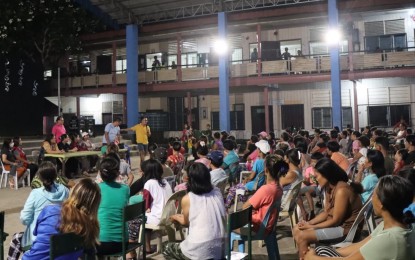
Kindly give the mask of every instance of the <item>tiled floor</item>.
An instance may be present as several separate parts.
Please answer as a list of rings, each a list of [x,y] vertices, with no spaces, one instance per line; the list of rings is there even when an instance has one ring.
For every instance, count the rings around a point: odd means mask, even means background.
[[[5,260],[12,234],[24,231],[24,227],[20,222],[19,218],[21,210],[31,190],[29,187],[19,188],[18,191],[7,188],[0,189],[0,210],[6,212],[5,221],[5,232],[10,234],[4,244]],[[279,248],[281,259],[284,260],[298,259],[297,251],[294,245],[292,238],[290,225],[288,219],[287,219],[278,223],[277,235]],[[253,241],[253,260],[269,259],[267,257],[266,247],[259,247],[257,241]],[[132,167],[136,177],[137,176],[139,161],[138,157],[132,157]],[[147,259],[165,259],[161,254],[156,254],[148,257]],[[155,239],[152,244],[156,244]]]

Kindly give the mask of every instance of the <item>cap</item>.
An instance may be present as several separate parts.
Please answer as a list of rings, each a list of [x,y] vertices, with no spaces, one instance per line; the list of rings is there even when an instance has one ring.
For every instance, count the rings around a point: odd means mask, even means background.
[[[269,143],[265,140],[261,140],[256,143],[255,144],[256,147],[259,148],[262,153],[266,154],[270,151],[270,147]]]
[[[265,138],[269,135],[264,131],[263,131],[258,134],[258,135],[264,138]]]
[[[86,132],[82,132],[81,137],[82,135],[82,139],[83,138],[88,135],[90,135]]]
[[[224,157],[221,151],[213,151],[209,154],[208,154],[207,158],[216,163],[221,164],[223,161],[223,157]]]

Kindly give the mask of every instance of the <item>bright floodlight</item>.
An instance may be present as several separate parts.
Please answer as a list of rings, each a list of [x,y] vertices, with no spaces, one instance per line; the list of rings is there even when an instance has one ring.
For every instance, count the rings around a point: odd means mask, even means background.
[[[326,35],[326,42],[330,45],[332,45],[339,44],[342,38],[342,36],[340,30],[336,29],[329,29],[329,30]]]
[[[226,54],[228,50],[228,44],[226,40],[222,39],[219,39],[215,41],[214,45],[214,49],[217,54],[220,55]]]

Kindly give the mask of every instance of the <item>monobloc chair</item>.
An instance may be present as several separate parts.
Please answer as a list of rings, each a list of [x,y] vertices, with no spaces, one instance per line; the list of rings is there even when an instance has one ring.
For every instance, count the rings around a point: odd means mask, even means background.
[[[0,159],[0,163],[2,167],[2,173],[0,179],[0,188],[4,187],[5,189],[7,186],[8,180],[10,172],[11,171],[6,170],[2,161]],[[23,186],[24,188],[24,178],[27,178],[27,182],[29,187],[30,185],[30,171],[28,168],[21,178]],[[17,173],[14,177],[15,189],[18,190],[18,180]]]
[[[276,236],[276,225],[278,220],[278,216],[279,210],[281,206],[281,200],[277,200],[276,202],[269,207],[265,216],[258,230],[255,234],[251,235],[251,241],[260,240],[264,240],[267,248],[268,258],[270,260],[280,260],[279,250],[277,241]],[[239,245],[237,249],[241,252],[245,252],[245,248],[244,241],[249,240],[248,236],[243,228],[241,234],[231,233],[231,246],[234,240],[238,240]],[[267,234],[266,232],[266,228],[268,224],[270,218],[274,210],[276,210],[275,223],[271,232]]]
[[[301,189],[302,181],[298,181],[293,183],[291,187],[293,187],[282,197],[281,211],[279,215],[283,217],[289,217],[290,219],[291,231],[298,222],[297,203],[297,198]],[[293,236],[294,245],[296,248],[296,243]]]
[[[110,257],[121,256],[123,260],[126,260],[126,254],[142,246],[145,247],[145,232],[144,223],[146,222],[145,209],[145,199],[144,201],[134,204],[125,206],[123,210],[122,217],[123,221],[122,232],[122,251],[118,253],[110,255],[104,256],[110,259]],[[135,243],[129,242],[128,237],[128,222],[137,219],[141,219],[142,225],[140,229],[139,242]],[[141,259],[146,259],[146,252],[144,248],[143,253],[143,258]]]
[[[53,260],[61,256],[72,253],[82,250],[84,250],[83,241],[82,237],[73,233],[66,233],[64,234],[60,234],[52,235],[50,239],[50,259]],[[83,260],[84,259],[95,259],[95,258],[94,254],[90,253],[92,254],[84,254]]]
[[[252,248],[251,235],[252,213],[252,206],[248,207],[248,208],[232,213],[228,215],[227,227],[227,231],[226,250],[227,260],[231,260],[231,253],[233,246],[233,241],[236,240],[231,237],[234,236],[233,230],[247,226],[248,253],[248,259],[251,260],[252,256]]]
[[[175,241],[175,229],[173,224],[170,220],[170,216],[175,215],[173,214],[180,213],[178,210],[181,210],[180,204],[182,198],[187,194],[186,190],[181,190],[171,195],[163,208],[162,214],[158,225],[150,224],[145,224],[145,228],[153,230],[158,232],[157,254],[161,252],[162,240],[162,236],[166,234],[168,235],[168,239],[172,242]],[[178,203],[178,207],[176,207],[176,203]]]
[[[359,212],[350,230],[345,239],[341,242],[331,246],[335,248],[340,248],[348,246],[352,244],[356,239],[356,234],[359,227],[359,225],[364,219],[366,214],[367,215],[371,215],[373,210],[372,201],[370,197],[365,203]],[[323,241],[324,244],[330,244],[330,242],[328,241]]]
[[[5,213],[6,212],[2,211],[0,213],[0,259],[3,260],[4,254],[4,246],[3,244],[6,239],[8,235],[8,234],[4,232],[4,227]]]

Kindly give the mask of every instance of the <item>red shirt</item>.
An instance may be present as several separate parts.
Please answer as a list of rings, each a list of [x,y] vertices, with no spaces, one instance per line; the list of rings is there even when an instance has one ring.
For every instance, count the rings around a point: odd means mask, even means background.
[[[260,226],[263,221],[268,210],[270,205],[274,204],[277,200],[281,200],[283,193],[281,186],[278,184],[273,183],[269,184],[266,184],[260,187],[249,200],[250,203],[253,207],[252,219],[253,227],[254,231],[258,231]],[[270,233],[272,230],[277,219],[277,210],[280,209],[275,209],[270,216],[266,228],[266,233]]]

